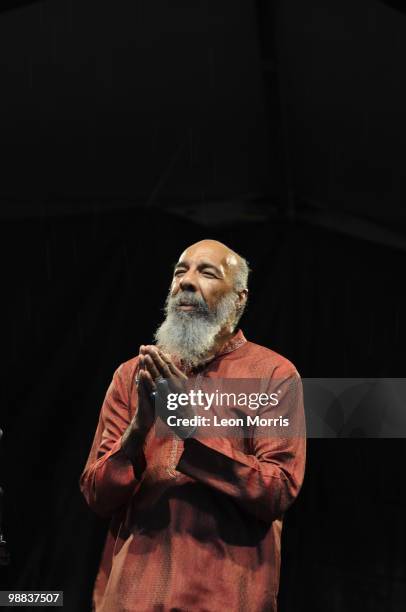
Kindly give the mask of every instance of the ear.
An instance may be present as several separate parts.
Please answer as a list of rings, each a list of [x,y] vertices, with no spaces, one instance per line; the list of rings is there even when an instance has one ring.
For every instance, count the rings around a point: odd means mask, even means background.
[[[243,289],[245,290],[242,290],[237,293],[238,297],[238,305],[241,306],[245,304],[247,300],[248,296],[248,289]]]
[[[248,289],[240,290],[237,294],[237,302],[236,307],[237,305],[237,311],[240,312],[244,307],[247,301],[248,295]]]

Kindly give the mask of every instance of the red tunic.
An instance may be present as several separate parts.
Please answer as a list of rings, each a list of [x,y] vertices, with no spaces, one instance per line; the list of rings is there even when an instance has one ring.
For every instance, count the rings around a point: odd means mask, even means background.
[[[247,612],[275,612],[280,573],[280,545],[283,514],[298,494],[304,474],[306,444],[304,435],[285,437],[257,437],[249,448],[238,438],[190,438],[184,441],[173,435],[170,439],[157,436],[154,427],[148,434],[139,463],[134,466],[121,448],[121,438],[137,408],[135,377],[138,361],[136,357],[120,365],[115,373],[101,409],[99,422],[90,454],[80,480],[81,490],[91,508],[102,516],[112,518],[94,590],[93,609],[97,612],[219,612],[224,610]],[[266,378],[279,381],[291,417],[305,424],[300,379],[295,367],[286,359],[269,349],[247,341],[240,330],[215,358],[208,363],[201,375],[212,378]],[[289,382],[299,381],[300,392],[289,398]]]

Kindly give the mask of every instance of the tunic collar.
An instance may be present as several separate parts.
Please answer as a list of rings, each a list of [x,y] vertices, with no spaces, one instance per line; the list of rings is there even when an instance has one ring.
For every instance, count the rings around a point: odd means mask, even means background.
[[[236,333],[228,342],[224,344],[220,350],[213,358],[229,353],[235,350],[247,342],[247,341],[241,329],[239,329]]]
[[[216,359],[219,357],[232,352],[240,347],[246,343],[247,341],[241,329],[238,329],[234,336],[221,347],[220,351],[215,354],[205,361],[197,366],[193,368],[188,372],[191,374],[203,370]]]

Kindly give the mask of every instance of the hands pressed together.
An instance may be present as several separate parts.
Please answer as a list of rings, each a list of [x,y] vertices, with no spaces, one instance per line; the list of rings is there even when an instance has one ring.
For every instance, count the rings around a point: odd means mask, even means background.
[[[138,394],[138,409],[125,436],[135,437],[139,440],[143,440],[154,423],[157,415],[156,410],[158,403],[165,406],[168,393],[182,393],[188,378],[175,364],[171,358],[154,345],[141,345],[139,353],[139,365],[136,379]]]
[[[143,387],[149,394],[160,391],[159,384],[164,378],[168,385],[170,392],[181,392],[187,377],[174,363],[170,356],[166,354],[153,345],[141,345],[139,355],[138,388]]]

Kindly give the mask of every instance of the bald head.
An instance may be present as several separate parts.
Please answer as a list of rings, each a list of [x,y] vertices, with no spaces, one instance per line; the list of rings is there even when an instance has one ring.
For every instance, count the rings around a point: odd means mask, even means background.
[[[226,276],[231,280],[234,290],[238,292],[243,290],[247,291],[247,286],[249,273],[249,269],[247,261],[237,253],[221,242],[213,239],[204,239],[193,244],[184,251],[179,258],[179,262],[186,261],[191,257],[193,258],[197,256],[211,260],[216,262]]]

